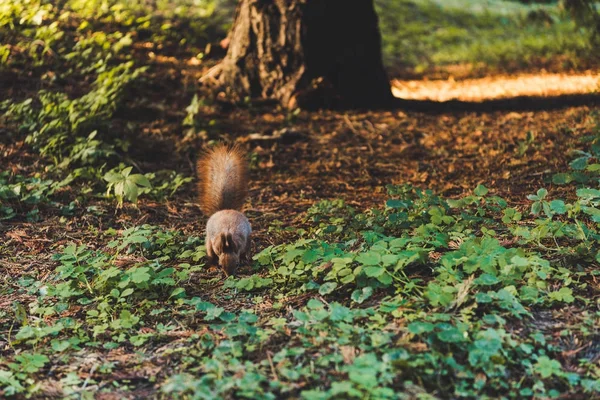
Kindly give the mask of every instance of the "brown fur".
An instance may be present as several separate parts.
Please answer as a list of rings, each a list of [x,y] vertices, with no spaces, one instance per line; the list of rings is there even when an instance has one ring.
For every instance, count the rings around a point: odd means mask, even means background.
[[[200,205],[204,213],[210,216],[207,222],[205,240],[208,262],[213,265],[217,264],[222,267],[226,274],[234,274],[241,260],[247,257],[250,244],[250,236],[252,231],[249,221],[240,211],[245,201],[248,191],[248,170],[246,156],[236,147],[228,147],[224,145],[220,145],[207,152],[197,163],[199,183],[198,185]]]
[[[219,145],[207,151],[197,164],[199,200],[202,211],[209,216],[218,211],[228,209],[241,210],[248,193],[248,169],[246,156],[238,147],[234,146]]]

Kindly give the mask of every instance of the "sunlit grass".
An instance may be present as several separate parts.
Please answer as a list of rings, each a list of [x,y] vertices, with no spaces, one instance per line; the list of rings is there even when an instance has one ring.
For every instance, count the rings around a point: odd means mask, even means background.
[[[393,71],[411,70],[419,74],[431,68],[460,64],[470,64],[475,67],[484,66],[507,70],[529,69],[536,66],[556,65],[562,69],[577,68],[593,54],[586,31],[578,26],[557,5],[533,6],[504,1],[494,1],[478,2],[467,0],[438,1],[424,0],[410,1],[406,0],[394,1],[380,0],[375,2],[378,10],[383,41],[383,53],[385,65]]]

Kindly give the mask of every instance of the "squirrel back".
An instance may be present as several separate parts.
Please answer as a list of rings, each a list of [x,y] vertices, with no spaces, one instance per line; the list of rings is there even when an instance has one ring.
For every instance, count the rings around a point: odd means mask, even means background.
[[[245,154],[236,146],[229,146],[221,144],[207,151],[197,164],[199,199],[200,207],[205,214],[210,216],[221,210],[241,210],[248,193],[248,168]]]

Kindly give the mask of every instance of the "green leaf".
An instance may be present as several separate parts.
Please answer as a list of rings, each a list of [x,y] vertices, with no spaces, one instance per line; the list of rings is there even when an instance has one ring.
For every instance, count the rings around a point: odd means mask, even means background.
[[[457,343],[465,341],[466,337],[465,333],[461,332],[458,328],[452,327],[453,328],[446,329],[437,333],[438,338],[442,341],[448,343]]]
[[[541,200],[545,199],[548,193],[548,191],[546,189],[542,188],[537,191],[537,196],[539,200]]]
[[[224,309],[220,307],[213,306],[213,307],[206,310],[206,313],[205,320],[210,321],[214,320],[220,316],[224,311]]]
[[[534,215],[539,215],[542,209],[542,203],[538,201],[537,201],[532,205],[531,212]]]
[[[573,178],[571,174],[565,173],[559,173],[553,175],[552,180],[553,183],[558,185],[562,185],[567,184],[573,181]]]
[[[143,283],[147,283],[150,279],[150,273],[149,275],[150,268],[146,267],[138,267],[140,268],[136,268],[131,271],[130,277],[133,282],[138,284]]]
[[[472,366],[476,366],[480,365],[485,366],[493,356],[497,355],[502,348],[502,337],[498,330],[488,329],[484,331],[480,331],[477,335],[477,340],[470,346],[469,355],[469,361]]]
[[[368,267],[365,267],[364,270],[365,274],[369,277],[377,277],[382,275],[385,271],[386,270],[382,267],[378,266],[372,266]]]
[[[147,177],[143,175],[139,174],[135,174],[130,176],[129,177],[130,182],[131,181],[138,186],[149,187],[151,187],[151,184]]]
[[[496,284],[500,282],[500,281],[496,276],[486,273],[485,273],[475,280],[476,284],[487,286]]]
[[[575,159],[569,163],[569,165],[572,169],[577,170],[582,170],[586,168],[589,157],[588,156],[584,156]]]
[[[134,244],[149,243],[149,238],[145,236],[137,234],[134,234],[134,235],[126,237],[123,241],[124,244]]]
[[[441,305],[444,306],[448,306],[452,301],[454,297],[453,294],[454,288],[447,286],[441,286],[434,283],[430,283],[427,288],[425,295],[433,306]]]
[[[119,315],[119,319],[117,320],[119,323],[120,327],[121,327],[125,329],[129,329],[137,325],[140,320],[141,319],[137,316],[133,314],[128,310],[122,310]]]
[[[406,202],[400,200],[394,199],[388,199],[385,206],[396,209],[406,209],[408,206]]]
[[[510,259],[510,260],[513,265],[520,267],[527,267],[529,264],[530,266],[530,260],[527,258],[516,255]]]
[[[307,264],[309,264],[315,262],[319,257],[319,253],[315,250],[309,250],[305,252],[302,257],[302,261]]]
[[[545,215],[550,218],[553,215],[550,208],[550,204],[546,202],[542,202],[542,208],[544,212]]]
[[[20,363],[20,370],[27,373],[33,373],[44,367],[44,366],[49,360],[47,356],[42,354],[33,354],[26,353],[15,356],[15,360]]]
[[[475,299],[477,303],[484,304],[492,302],[493,299],[492,298],[489,294],[480,292],[475,295]]]
[[[134,183],[129,181],[130,180],[127,180],[123,182],[123,197],[130,201],[134,203],[137,202],[138,194],[138,188]]]
[[[359,304],[361,304],[371,296],[373,292],[373,288],[369,286],[362,289],[358,289],[353,292],[351,296],[351,299],[355,302]],[[599,256],[600,258],[600,254],[599,252]]]
[[[206,312],[208,310],[216,307],[215,305],[209,302],[203,301],[197,301],[200,299],[196,297],[191,300],[190,299],[190,303],[194,304],[197,311],[202,311]]]
[[[553,360],[548,357],[544,355],[538,358],[537,362],[534,366],[534,371],[540,375],[544,380],[552,376],[562,376],[562,369],[561,365],[557,360]]]
[[[108,182],[111,183],[122,181],[124,178],[120,173],[109,171],[104,175],[103,179]]]
[[[388,266],[396,264],[399,258],[399,255],[395,254],[387,254],[382,256],[382,261],[383,265]]]
[[[173,297],[177,298],[181,298],[185,293],[185,289],[180,287],[174,289],[169,296],[169,298],[173,298]]]
[[[548,294],[550,299],[557,301],[561,301],[567,303],[571,303],[575,300],[572,294],[572,289],[571,289],[567,287],[562,287],[561,289],[557,291],[551,292]]]
[[[418,322],[413,322],[408,325],[408,331],[416,335],[428,332],[432,332],[434,329],[434,324],[426,322],[420,322],[416,321]]]
[[[316,299],[312,298],[307,302],[307,306],[308,308],[313,310],[320,309],[324,308],[324,304],[320,301]]]
[[[591,172],[599,172],[600,170],[600,163],[594,163],[596,164],[592,164],[588,165],[586,169]]]
[[[351,322],[353,319],[351,309],[347,308],[336,302],[330,303],[330,309],[331,313],[330,317],[331,321],[342,321]]]
[[[319,294],[322,295],[326,295],[332,293],[337,287],[337,283],[333,282],[327,282],[329,283],[324,283],[319,289]]]
[[[53,340],[52,339],[51,344],[52,349],[56,352],[61,352],[67,349],[71,346],[71,343],[67,340]]]
[[[567,212],[567,209],[564,201],[562,200],[554,200],[550,202],[550,207],[552,211],[556,214],[557,214],[561,215]]]
[[[474,193],[475,195],[481,197],[486,195],[489,191],[486,187],[480,184],[475,188]]]
[[[581,198],[588,199],[600,198],[600,190],[589,188],[583,188],[577,190],[577,196]]]
[[[358,257],[356,259],[357,261],[364,265],[370,266],[377,265],[381,262],[381,254],[373,251],[369,251],[365,253],[360,253]]]
[[[125,181],[118,181],[114,186],[114,190],[115,196],[116,196],[121,199],[124,197],[124,191]]]
[[[385,272],[384,273],[378,276],[377,279],[379,282],[386,286],[388,286],[392,284],[393,280],[392,276],[389,273]]]
[[[458,208],[463,206],[463,202],[462,199],[447,199],[446,201],[449,207],[452,208]]]
[[[268,246],[259,253],[253,256],[253,260],[254,260],[258,261],[260,265],[264,266],[269,265],[272,263],[272,258],[273,246]]]
[[[234,321],[237,317],[235,313],[229,312],[223,312],[219,315],[219,319],[224,322],[230,322]]]
[[[11,371],[7,371],[0,368],[0,387],[2,387],[5,395],[9,396],[9,397],[22,392],[26,389],[19,383],[19,381]]]

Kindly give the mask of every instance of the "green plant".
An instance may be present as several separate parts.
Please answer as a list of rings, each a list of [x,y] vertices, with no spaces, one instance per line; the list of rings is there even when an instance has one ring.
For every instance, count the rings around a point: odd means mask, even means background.
[[[124,198],[134,203],[136,203],[141,190],[145,188],[151,188],[151,184],[147,177],[141,174],[131,174],[132,168],[134,167],[127,167],[120,170],[112,170],[107,172],[104,176],[104,180],[108,182],[107,193],[108,195],[112,190],[118,201],[118,205],[122,206]]]
[[[16,217],[18,212],[25,212],[25,215],[28,220],[36,220],[39,212],[39,206],[44,203],[51,203],[49,198],[60,185],[51,180],[44,180],[38,177],[28,178],[18,175],[14,176],[6,170],[0,173],[0,219],[10,219]]]
[[[584,143],[586,143],[588,148],[585,150],[576,150],[572,152],[576,157],[569,163],[570,171],[558,173],[553,175],[552,180],[553,184],[564,185],[573,182],[582,185],[600,185],[600,128],[596,128],[596,132],[583,138]],[[599,117],[593,116],[597,119]]]

